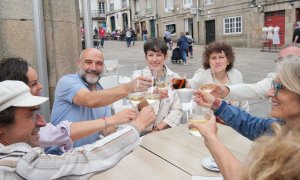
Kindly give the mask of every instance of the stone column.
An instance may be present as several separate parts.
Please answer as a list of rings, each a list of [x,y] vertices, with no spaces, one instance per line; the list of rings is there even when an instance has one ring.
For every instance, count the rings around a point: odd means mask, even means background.
[[[54,90],[58,79],[63,75],[69,73],[74,73],[76,70],[76,61],[79,56],[81,49],[80,28],[79,7],[78,0],[43,0],[43,8],[45,31],[46,53],[47,62],[51,105],[53,101]],[[25,59],[36,69],[36,58],[35,41],[33,19],[32,0],[0,0],[0,59],[7,57],[21,57]]]

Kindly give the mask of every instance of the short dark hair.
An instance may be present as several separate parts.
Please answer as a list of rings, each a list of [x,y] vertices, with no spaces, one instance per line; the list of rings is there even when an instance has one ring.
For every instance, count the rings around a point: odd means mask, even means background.
[[[0,126],[3,126],[7,125],[15,123],[14,122],[15,117],[15,113],[16,107],[10,106],[12,107],[6,108],[6,109],[1,111],[0,114]]]
[[[166,55],[168,50],[168,46],[167,45],[163,39],[153,38],[149,38],[151,39],[148,39],[146,43],[144,45],[144,51],[145,55],[146,55],[148,51],[152,51],[157,52],[161,51],[164,55]]]
[[[21,58],[18,58],[15,57],[11,58],[5,58],[0,61],[0,82],[6,80],[16,80],[24,82],[26,84],[30,83],[29,82],[29,80],[27,76],[28,69],[30,65],[29,65],[27,61]]]
[[[232,69],[233,68],[233,64],[235,60],[235,56],[232,47],[228,44],[224,42],[213,42],[206,46],[204,51],[202,55],[203,61],[203,65],[204,69],[209,69],[210,67],[209,58],[212,53],[222,53],[222,51],[225,53],[226,57],[228,60],[229,64],[226,68],[226,71],[228,71]]]

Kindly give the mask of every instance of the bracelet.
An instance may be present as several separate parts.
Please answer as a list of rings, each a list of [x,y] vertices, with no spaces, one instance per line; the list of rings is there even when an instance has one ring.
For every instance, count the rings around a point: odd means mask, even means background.
[[[109,124],[106,118],[107,117],[102,118],[104,119],[104,123],[105,125],[104,129],[107,129],[109,126]]]
[[[219,98],[215,98],[211,107],[211,109],[215,112],[219,107],[221,103],[221,99]]]

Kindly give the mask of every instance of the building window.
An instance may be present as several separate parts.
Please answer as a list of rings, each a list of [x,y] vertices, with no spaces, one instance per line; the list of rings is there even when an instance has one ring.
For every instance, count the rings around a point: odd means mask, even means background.
[[[214,4],[215,1],[213,0],[204,0],[205,4],[208,5]]]
[[[151,0],[146,0],[146,12],[148,13],[152,13],[152,4]]]
[[[166,11],[170,11],[174,10],[174,5],[173,0],[164,0],[164,4],[165,8]]]
[[[106,13],[105,10],[105,6],[104,2],[99,2],[99,14],[101,15]]]
[[[224,18],[223,24],[224,30],[224,34],[237,34],[242,33],[242,17],[240,16],[236,17],[234,17]]]
[[[122,0],[122,8],[127,7],[127,0]]]
[[[136,12],[140,12],[141,11],[140,6],[140,0],[135,0],[135,10]]]
[[[114,11],[114,0],[110,0],[110,1],[109,8],[110,6],[110,11]]]
[[[192,0],[183,0],[183,4],[186,5],[192,5]]]
[[[176,24],[167,24],[166,27],[166,29],[168,29],[170,33],[171,31],[171,34],[176,34]]]

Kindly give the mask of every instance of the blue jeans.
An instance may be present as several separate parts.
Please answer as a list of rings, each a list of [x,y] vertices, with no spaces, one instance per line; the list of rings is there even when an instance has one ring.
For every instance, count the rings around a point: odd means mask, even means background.
[[[144,44],[147,40],[147,34],[143,34],[143,38]]]
[[[180,50],[181,52],[182,59],[185,64],[186,62],[187,57],[186,50]]]

